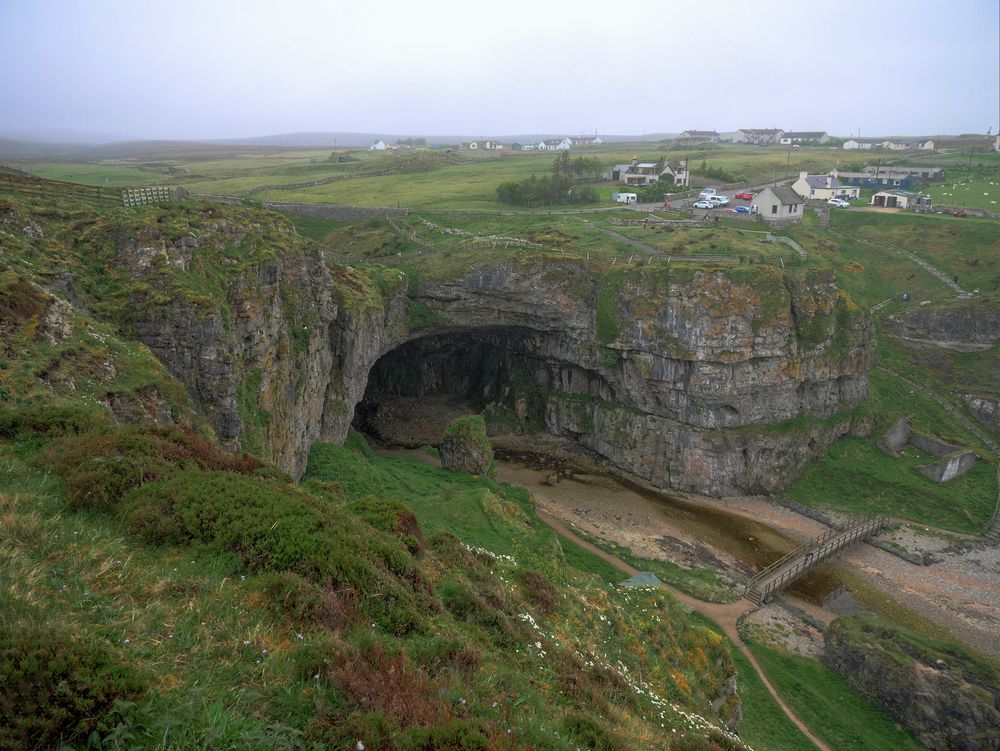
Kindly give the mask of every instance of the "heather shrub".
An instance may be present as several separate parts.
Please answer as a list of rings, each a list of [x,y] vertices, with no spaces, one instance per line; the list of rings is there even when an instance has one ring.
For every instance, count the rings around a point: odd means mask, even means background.
[[[136,700],[144,692],[144,681],[127,665],[117,662],[99,644],[76,642],[60,632],[45,628],[0,626],[0,750],[7,751],[35,748],[54,748],[63,743],[86,738],[92,733],[105,734],[114,727],[114,705],[117,700]]]
[[[270,479],[236,474],[230,472],[187,469],[171,473],[167,478],[131,489],[121,504],[126,525],[152,542],[179,544],[199,543],[215,551],[233,554],[251,571],[289,571],[327,589],[354,588],[360,597],[362,612],[383,628],[399,634],[412,630],[421,621],[420,613],[435,609],[432,587],[421,574],[408,550],[397,540],[374,529],[332,503],[293,486]]]

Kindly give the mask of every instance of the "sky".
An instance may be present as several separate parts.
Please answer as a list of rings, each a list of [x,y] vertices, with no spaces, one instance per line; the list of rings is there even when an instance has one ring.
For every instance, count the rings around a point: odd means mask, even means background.
[[[925,0],[808,2],[757,0],[495,1],[381,0],[366,3],[335,0],[0,0],[0,134],[51,140],[55,135],[86,134],[111,138],[231,138],[306,131],[383,133],[388,135],[629,134],[752,127],[826,131],[840,135],[928,135],[996,131],[1000,122],[1000,4],[995,0]]]

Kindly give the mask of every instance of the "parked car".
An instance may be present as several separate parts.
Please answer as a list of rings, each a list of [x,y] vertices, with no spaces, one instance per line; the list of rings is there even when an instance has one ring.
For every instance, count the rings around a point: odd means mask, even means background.
[[[730,199],[726,196],[721,194],[718,194],[707,197],[706,200],[718,206],[723,206],[728,205]]]
[[[693,206],[694,208],[703,209],[711,209],[717,205],[706,200],[702,200],[694,203]]]
[[[827,201],[828,205],[841,208],[846,208],[850,207],[850,203],[844,199],[838,198],[832,198]]]
[[[739,192],[734,195],[735,199],[746,200],[752,200],[754,196],[751,192],[742,191],[744,192]]]
[[[703,188],[699,194],[699,198],[706,198],[716,193],[716,188]]]
[[[750,214],[751,210],[749,206],[738,206],[730,209],[731,212],[741,214]]]
[[[956,217],[966,217],[968,212],[962,209],[961,209],[956,211],[955,211],[951,214]]]

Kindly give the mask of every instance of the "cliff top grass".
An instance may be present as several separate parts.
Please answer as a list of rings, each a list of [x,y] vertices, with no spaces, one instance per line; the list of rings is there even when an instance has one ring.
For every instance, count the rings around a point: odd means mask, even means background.
[[[979,654],[973,653],[962,645],[938,639],[902,626],[874,613],[865,612],[852,616],[839,618],[831,626],[839,636],[858,646],[877,647],[892,655],[904,665],[915,660],[931,666],[936,666],[940,660],[950,667],[957,667],[973,681],[992,687],[1000,686],[1000,665]]]

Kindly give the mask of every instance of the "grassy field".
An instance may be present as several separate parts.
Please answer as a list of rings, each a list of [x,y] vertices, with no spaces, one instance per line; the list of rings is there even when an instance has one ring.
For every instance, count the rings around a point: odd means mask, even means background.
[[[876,434],[868,438],[844,438],[829,447],[825,460],[811,462],[797,482],[784,492],[787,496],[802,503],[819,507],[830,506],[858,513],[883,513],[962,532],[978,533],[991,517],[997,501],[997,489],[993,459],[984,447],[936,403],[919,391],[890,375],[877,370],[870,373],[870,406],[876,417]],[[979,460],[969,473],[946,484],[935,483],[917,472],[915,467],[936,460],[909,446],[896,458],[888,457],[875,446],[875,438],[899,415],[909,416],[916,429],[962,445],[974,447],[990,460]]]
[[[957,165],[948,169],[948,179],[940,182],[925,182],[917,189],[931,196],[934,205],[942,205],[982,209],[1000,214],[1000,169],[963,169]]]
[[[897,751],[917,751],[923,748],[909,733],[896,725],[894,721],[865,699],[853,691],[840,675],[819,661],[791,654],[745,638],[747,643],[772,683],[783,697],[810,729],[837,751],[883,751],[888,748]]]
[[[359,150],[347,151],[347,162],[328,161],[330,150],[302,149],[219,150],[197,149],[188,154],[172,153],[88,163],[57,161],[16,163],[18,167],[42,177],[101,185],[107,176],[111,185],[163,182],[182,185],[195,192],[237,195],[263,186],[289,184],[329,178],[348,178],[322,186],[263,192],[258,197],[278,200],[365,205],[402,205],[416,209],[496,210],[506,208],[496,200],[495,189],[502,182],[548,173],[554,156],[544,152],[506,152],[502,158],[486,152],[431,150],[397,154]],[[738,145],[719,145],[668,151],[660,143],[611,144],[570,151],[571,157],[583,156],[598,159],[606,169],[634,158],[647,162],[666,158],[673,162],[688,160],[694,175],[715,169],[736,180],[767,180],[804,170],[825,171],[835,166],[837,155],[828,148],[800,149],[747,147]],[[603,206],[610,202],[612,184],[600,184]],[[388,170],[394,174],[374,176],[367,175]]]

